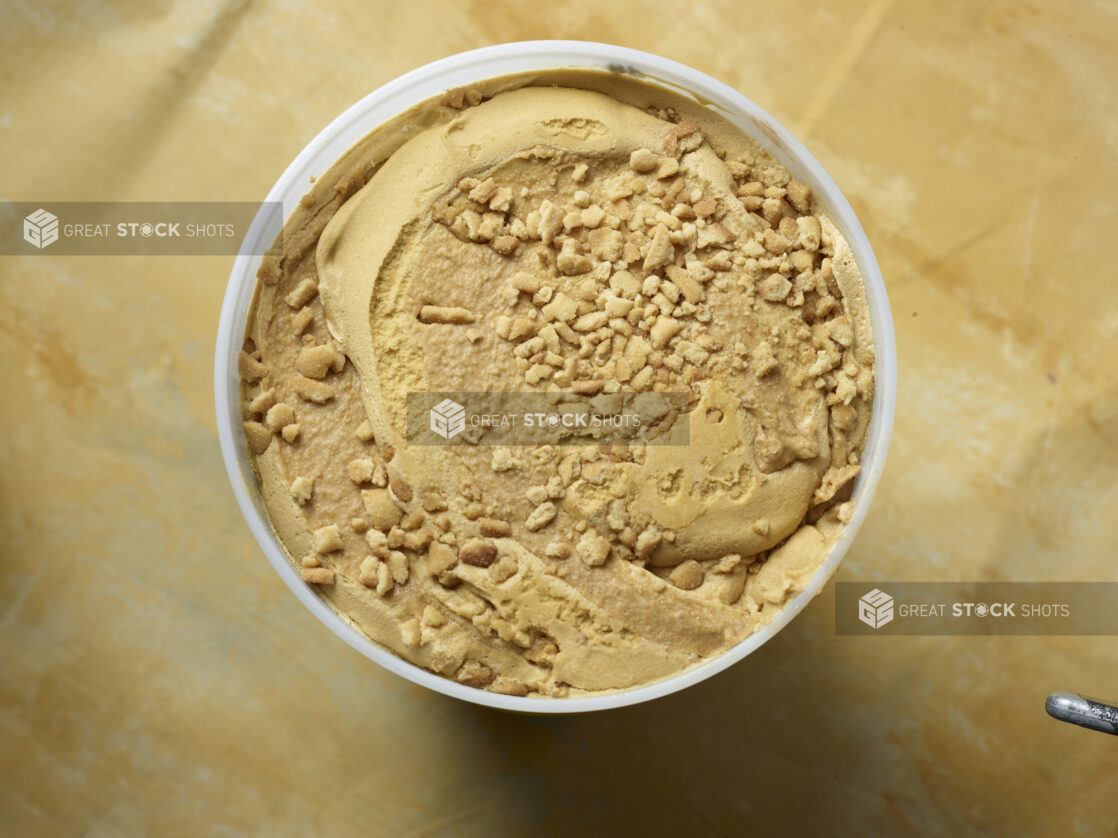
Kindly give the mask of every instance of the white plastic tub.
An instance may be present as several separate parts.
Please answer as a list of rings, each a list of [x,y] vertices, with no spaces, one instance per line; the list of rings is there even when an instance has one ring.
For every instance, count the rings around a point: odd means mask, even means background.
[[[317,618],[346,643],[386,669],[437,692],[486,706],[531,713],[571,713],[620,707],[667,695],[699,682],[742,660],[787,625],[821,590],[847,552],[866,515],[882,472],[893,425],[897,384],[896,346],[886,290],[874,253],[850,205],[822,166],[796,138],[753,102],[726,85],[694,69],[656,55],[612,45],[577,41],[534,41],[498,45],[455,55],[416,69],[379,88],[348,109],[311,140],[279,178],[265,200],[282,202],[287,218],[312,181],[373,129],[419,102],[453,88],[512,73],[555,68],[617,69],[618,65],[694,96],[753,136],[798,179],[810,185],[820,203],[841,230],[852,249],[863,276],[875,341],[875,398],[861,470],[854,489],[852,519],[806,588],[786,603],[775,619],[724,654],[671,678],[642,687],[605,695],[562,699],[509,696],[467,687],[412,665],[377,645],[347,622],[301,580],[268,521],[252,469],[242,431],[237,362],[261,256],[239,255],[234,263],[221,314],[215,357],[215,398],[219,440],[235,497],[261,549],[294,594]],[[242,254],[264,252],[271,241],[264,241],[266,227],[261,216],[249,231]]]

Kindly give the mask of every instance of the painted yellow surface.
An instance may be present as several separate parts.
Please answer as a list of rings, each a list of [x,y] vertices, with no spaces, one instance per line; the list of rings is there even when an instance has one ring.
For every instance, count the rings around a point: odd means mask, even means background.
[[[958,834],[1114,835],[1118,829],[1116,741],[1046,719],[1043,696],[1061,688],[1118,699],[1118,646],[1113,638],[835,638],[831,588],[776,639],[726,674],[654,704],[581,718],[531,718],[486,711],[428,693],[380,670],[336,639],[296,602],[261,555],[231,498],[217,446],[211,394],[212,343],[231,257],[0,257],[0,834],[24,836],[652,834]],[[838,579],[1114,580],[1118,529],[1118,287],[1113,266],[1118,214],[1118,7],[1108,2],[781,2],[618,3],[414,2],[405,3],[6,3],[0,10],[0,197],[12,200],[259,200],[302,145],[343,108],[398,73],[459,50],[514,39],[561,37],[609,41],[665,54],[717,76],[756,100],[805,140],[851,198],[878,253],[893,301],[902,375],[893,448],[876,504]]]

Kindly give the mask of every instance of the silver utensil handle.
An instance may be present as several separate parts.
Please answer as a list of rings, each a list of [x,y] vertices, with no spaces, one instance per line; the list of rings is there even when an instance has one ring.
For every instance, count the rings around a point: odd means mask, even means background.
[[[1077,693],[1065,692],[1057,692],[1048,696],[1046,702],[1046,711],[1053,718],[1089,729],[1118,736],[1118,708],[1101,700],[1083,696]]]

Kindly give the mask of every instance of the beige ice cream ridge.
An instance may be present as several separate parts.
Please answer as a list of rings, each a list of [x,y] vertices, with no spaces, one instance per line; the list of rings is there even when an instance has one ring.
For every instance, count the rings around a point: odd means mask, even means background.
[[[802,184],[735,126],[684,96],[628,77],[564,70],[501,78],[418,105],[370,134],[314,184],[262,265],[240,362],[245,433],[271,523],[305,580],[350,623],[401,658],[463,684],[509,694],[563,697],[626,689],[667,678],[729,649],[769,620],[816,572],[848,518],[873,395],[873,342],[861,276],[846,241]],[[476,391],[688,394],[687,445],[413,445],[404,433],[408,392]]]

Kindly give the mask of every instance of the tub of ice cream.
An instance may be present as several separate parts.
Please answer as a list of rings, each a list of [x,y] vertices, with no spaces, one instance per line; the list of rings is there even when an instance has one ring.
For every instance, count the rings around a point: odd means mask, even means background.
[[[796,616],[832,576],[867,513],[888,449],[896,390],[895,344],[884,283],[865,234],[835,183],[795,137],[743,95],[695,70],[653,55],[599,43],[548,41],[495,46],[436,61],[382,86],[341,115],[306,146],[267,196],[284,204],[287,223],[279,242],[251,242],[234,264],[221,318],[214,376],[219,436],[235,495],[263,552],[298,598],[335,634],[385,668],[436,691],[485,705],[531,712],[572,712],[623,706],[675,692],[743,659]]]

